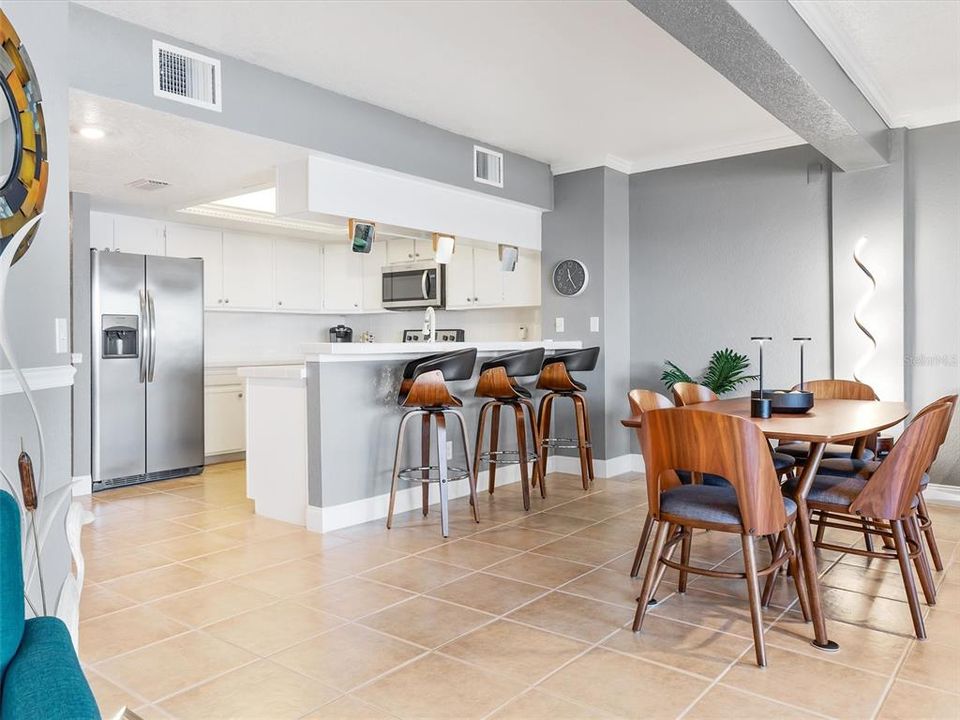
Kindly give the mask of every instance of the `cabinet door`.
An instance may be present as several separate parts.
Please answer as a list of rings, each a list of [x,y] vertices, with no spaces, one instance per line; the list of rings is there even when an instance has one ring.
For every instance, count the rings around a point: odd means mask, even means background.
[[[204,303],[206,307],[213,308],[223,307],[222,244],[222,232],[216,229],[178,224],[167,224],[166,229],[166,254],[171,257],[195,258],[200,257],[203,261],[204,291]]]
[[[208,387],[204,392],[205,406],[205,452],[207,456],[226,453],[239,452],[245,450],[245,403],[243,386],[239,385]]]
[[[432,239],[418,239],[414,241],[414,260],[416,261],[433,260],[435,256],[433,249]]]
[[[148,255],[165,255],[164,232],[164,224],[155,220],[122,215],[115,215],[114,238],[115,249],[124,252]]]
[[[413,239],[401,238],[392,238],[387,241],[386,260],[386,264],[398,264],[414,262],[416,255],[415,241]],[[376,246],[376,241],[373,246]]]
[[[445,275],[446,279],[446,307],[451,309],[462,308],[474,308],[474,295],[473,248],[468,246],[459,246],[455,250],[450,260],[446,265]]]
[[[497,248],[479,247],[473,247],[474,289],[473,302],[474,306],[497,306],[503,303],[503,273],[500,268],[500,263]]]
[[[276,238],[274,248],[275,276],[275,293],[276,309],[284,310],[319,311],[322,306],[321,281],[322,277],[322,248],[316,241]]]
[[[115,250],[114,231],[115,216],[111,214],[101,212],[91,211],[89,220],[90,240],[90,247],[99,250]]]
[[[271,309],[273,305],[273,245],[271,237],[258,235],[225,231],[223,235],[223,293],[224,307],[239,309]]]
[[[382,310],[382,266],[386,264],[386,243],[375,242],[369,254],[361,255],[361,260],[363,279],[363,292],[362,309],[370,311]]]
[[[323,306],[325,310],[336,311],[360,311],[363,295],[361,277],[361,254],[352,252],[350,245],[343,243],[325,245],[323,252]]]
[[[515,271],[502,273],[504,288],[504,305],[517,306],[539,306],[541,302],[540,254],[532,251],[521,250]]]

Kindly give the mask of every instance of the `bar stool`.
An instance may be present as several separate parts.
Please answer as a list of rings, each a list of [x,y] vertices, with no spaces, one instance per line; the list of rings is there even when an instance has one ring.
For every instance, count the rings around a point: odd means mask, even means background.
[[[448,482],[469,477],[471,503],[475,521],[479,523],[478,506],[476,498],[476,480],[470,469],[471,465],[465,420],[461,412],[455,408],[462,407],[462,401],[450,393],[445,382],[471,379],[476,359],[476,348],[431,355],[412,360],[405,367],[397,401],[401,407],[414,408],[404,414],[399,426],[386,525],[389,530],[392,524],[398,481],[420,482],[422,487],[422,509],[424,517],[428,514],[429,496],[429,483],[439,484],[441,525],[443,537],[449,536],[448,500]],[[416,416],[421,416],[421,465],[413,467],[401,467],[404,431],[409,421]],[[459,421],[467,468],[448,466],[446,450],[446,414],[454,415]],[[430,465],[431,443],[431,418],[434,422],[437,453],[437,465]]]
[[[586,386],[572,378],[570,373],[591,371],[596,367],[600,348],[595,347],[559,352],[544,359],[536,387],[548,391],[540,401],[538,416],[540,440],[540,468],[545,472],[549,448],[576,448],[579,454],[583,489],[588,490],[594,474],[589,415],[585,396]],[[550,430],[553,402],[558,397],[569,398],[573,402],[577,427],[577,439],[550,437]]]
[[[536,417],[529,390],[518,383],[515,378],[539,374],[545,356],[542,347],[506,354],[485,362],[480,369],[480,374],[475,397],[492,398],[482,406],[479,417],[474,458],[473,475],[476,479],[481,464],[488,463],[489,472],[488,492],[494,494],[496,469],[498,465],[519,464],[523,503],[524,510],[530,510],[530,487],[528,475],[528,462],[534,462],[534,485],[539,480],[541,497],[546,497],[544,474],[538,450],[539,440]],[[500,414],[503,406],[510,406],[514,412],[517,441],[517,450],[498,450]],[[481,453],[485,422],[489,412],[491,417],[489,450]],[[533,452],[527,451],[525,411],[529,416]]]

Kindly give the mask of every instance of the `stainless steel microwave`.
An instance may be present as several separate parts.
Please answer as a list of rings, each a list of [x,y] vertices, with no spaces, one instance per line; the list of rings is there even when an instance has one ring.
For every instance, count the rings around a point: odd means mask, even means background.
[[[432,307],[443,308],[445,303],[445,266],[432,261],[423,261],[414,263],[390,265],[382,267],[382,306],[387,309],[403,309]]]

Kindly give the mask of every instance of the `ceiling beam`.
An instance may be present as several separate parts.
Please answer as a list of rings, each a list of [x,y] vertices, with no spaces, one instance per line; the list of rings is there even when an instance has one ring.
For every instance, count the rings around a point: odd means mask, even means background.
[[[629,0],[633,5],[844,171],[851,171],[886,166],[889,158],[889,129],[877,112],[787,0],[768,0],[761,2],[740,0]]]

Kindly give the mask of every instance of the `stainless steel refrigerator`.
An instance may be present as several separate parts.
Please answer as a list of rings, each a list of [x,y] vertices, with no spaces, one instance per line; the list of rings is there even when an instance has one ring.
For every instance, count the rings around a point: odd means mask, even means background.
[[[203,344],[203,267],[201,259],[185,259],[91,250],[92,287],[92,477],[94,490],[199,473],[204,465]]]

